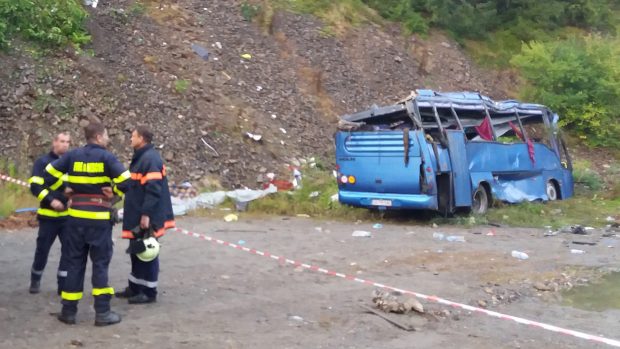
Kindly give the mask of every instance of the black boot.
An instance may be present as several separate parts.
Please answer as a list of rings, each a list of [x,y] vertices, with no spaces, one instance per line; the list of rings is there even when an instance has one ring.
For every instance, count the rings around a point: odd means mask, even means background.
[[[135,296],[135,294],[131,289],[130,287],[126,287],[123,291],[119,292],[116,292],[115,295],[118,298],[129,298]]]
[[[155,303],[156,301],[156,296],[152,297],[149,297],[143,293],[140,293],[128,299],[128,304],[142,304]]]
[[[76,315],[71,313],[63,312],[61,312],[57,317],[58,320],[66,324],[72,325],[76,324]]]
[[[31,280],[29,291],[30,294],[36,294],[40,292],[40,281],[35,280]]]
[[[109,312],[101,313],[97,313],[96,316],[95,322],[95,326],[106,326],[116,324],[121,322],[121,316],[118,314],[112,311],[107,311]]]

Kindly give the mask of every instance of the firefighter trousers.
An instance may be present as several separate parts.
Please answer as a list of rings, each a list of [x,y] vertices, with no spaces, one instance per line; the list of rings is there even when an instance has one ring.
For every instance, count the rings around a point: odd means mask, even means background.
[[[31,281],[40,281],[44,270],[47,264],[49,253],[53,244],[57,236],[62,246],[64,233],[63,229],[66,219],[39,219],[39,228],[36,243],[36,248],[34,256],[34,260],[31,269]],[[58,293],[62,290],[63,284],[67,274],[66,265],[61,257],[58,268],[57,275],[57,281]]]
[[[61,296],[63,307],[63,313],[76,314],[78,302],[82,297],[84,280],[87,261],[89,255],[92,263],[92,294],[94,298],[94,308],[97,313],[104,313],[110,310],[110,300],[114,293],[114,289],[108,285],[108,268],[113,253],[112,224],[108,222],[91,222],[87,219],[69,217],[66,224],[64,242],[62,248],[63,258],[66,264],[67,276]]]
[[[159,256],[153,260],[148,262],[141,261],[135,254],[130,254],[131,260],[131,273],[129,276],[129,287],[133,294],[143,293],[150,298],[153,298],[157,296],[158,277],[159,269]]]

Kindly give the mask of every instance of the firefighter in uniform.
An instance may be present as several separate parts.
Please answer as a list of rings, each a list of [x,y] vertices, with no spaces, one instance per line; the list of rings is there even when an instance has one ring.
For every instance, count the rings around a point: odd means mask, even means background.
[[[31,193],[40,201],[40,206],[37,212],[37,218],[39,222],[39,227],[33,264],[31,270],[31,279],[29,291],[31,294],[40,293],[40,284],[43,272],[46,265],[51,247],[57,236],[62,245],[63,238],[62,229],[65,219],[68,214],[66,208],[67,202],[64,192],[65,187],[62,179],[59,179],[49,187],[44,185],[44,177],[45,167],[50,163],[54,161],[67,152],[70,145],[70,137],[68,133],[63,132],[56,135],[52,144],[52,150],[48,153],[38,158],[34,163],[32,174],[29,180]],[[63,282],[67,272],[61,259],[58,269],[57,278],[57,291],[60,296]]]
[[[87,145],[73,150],[46,167],[45,184],[52,183],[66,174],[68,187],[71,192],[71,196],[65,228],[62,249],[62,258],[66,264],[67,276],[61,293],[62,303],[62,310],[58,317],[60,321],[69,324],[75,324],[78,302],[82,297],[84,278],[88,254],[92,263],[92,292],[96,314],[95,326],[104,326],[121,322],[120,316],[110,310],[110,301],[114,291],[108,282],[108,267],[113,253],[111,201],[115,193],[121,196],[129,183],[130,175],[114,155],[105,149],[109,141],[107,132],[101,123],[91,123],[84,128]]]
[[[140,244],[140,240],[148,237],[135,235],[137,231],[145,232],[150,231],[153,237],[158,238],[164,234],[166,229],[175,227],[175,225],[165,167],[160,155],[151,144],[153,136],[152,132],[145,126],[139,126],[132,132],[131,144],[134,149],[134,154],[130,165],[131,179],[131,184],[125,196],[123,219],[123,227],[122,238],[130,239],[130,244],[131,272],[128,279],[128,287],[123,291],[116,294],[117,297],[128,298],[129,304],[141,304],[152,303],[156,301],[159,269],[159,256],[149,261],[144,261],[131,247],[136,243]]]

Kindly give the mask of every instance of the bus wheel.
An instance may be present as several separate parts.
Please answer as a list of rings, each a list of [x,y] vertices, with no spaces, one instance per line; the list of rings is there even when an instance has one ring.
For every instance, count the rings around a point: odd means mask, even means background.
[[[553,181],[551,180],[546,183],[546,193],[549,201],[554,201],[558,199],[558,194],[557,189]]]
[[[489,199],[488,194],[486,190],[483,185],[479,185],[475,191],[473,195],[472,206],[472,213],[475,215],[483,215],[487,213],[489,206]]]

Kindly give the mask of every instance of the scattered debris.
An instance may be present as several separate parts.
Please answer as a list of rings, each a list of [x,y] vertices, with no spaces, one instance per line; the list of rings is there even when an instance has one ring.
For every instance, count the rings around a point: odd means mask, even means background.
[[[247,242],[244,240],[240,240],[236,243],[239,245],[243,245]]]
[[[581,245],[585,245],[594,246],[598,243],[590,241],[572,241],[573,244]]]
[[[228,214],[230,215],[226,215],[224,218],[225,221],[228,222],[238,221],[238,216],[234,214]]]
[[[580,235],[587,235],[587,233],[585,229],[582,226],[578,225],[572,225],[574,226],[569,226],[561,228],[559,231],[559,232],[564,233],[568,233]]]
[[[352,233],[353,238],[354,237],[372,237],[372,235],[371,233],[366,231],[357,230]]]
[[[383,225],[379,223],[377,223],[373,225],[373,228],[376,229],[382,229],[383,227]]]
[[[194,52],[203,59],[203,60],[208,61],[209,55],[209,53],[207,49],[197,44],[192,44],[191,47]]]
[[[294,321],[303,322],[304,320],[304,318],[299,316],[293,315],[292,315],[288,317],[288,319]]]
[[[404,302],[399,301],[398,297],[391,293],[375,289],[373,292],[373,296],[372,300],[376,307],[380,309],[385,312],[391,312],[401,314],[405,314],[414,311],[421,313],[424,313],[424,309],[422,304],[416,299],[411,297],[407,298]]]
[[[205,141],[204,138],[201,137],[201,140],[204,144],[206,146],[211,150],[213,151],[217,158],[218,156],[219,158],[219,154],[215,148],[214,148]]]
[[[615,218],[611,216],[607,216],[605,220],[608,222],[615,222]]]
[[[444,240],[445,235],[442,233],[435,232],[434,234],[433,232],[433,239],[441,241],[442,240]]]
[[[262,139],[262,135],[255,134],[248,132],[246,132],[246,135],[250,138],[257,142],[258,142]]]
[[[245,53],[240,55],[241,57],[242,58],[246,60],[250,60],[252,57],[252,55],[248,53]]]
[[[310,218],[311,216],[307,214],[298,214],[295,216],[302,218]]]
[[[529,257],[527,253],[519,251],[514,250],[511,252],[511,256],[518,259],[523,260],[527,260]]]
[[[572,249],[569,251],[573,254],[585,254],[586,252],[586,251],[578,249]]]
[[[337,194],[335,194],[330,197],[331,202],[337,202],[339,199],[339,195]]]
[[[83,342],[79,340],[74,339],[70,341],[70,345],[76,347],[82,347],[84,346]],[[97,5],[93,6],[93,7],[97,7],[95,6]]]
[[[445,239],[450,242],[466,242],[464,237],[462,236],[456,236],[450,235],[452,236],[447,236]]]
[[[312,192],[311,192],[308,197],[310,198],[314,198],[319,196],[320,194],[320,192],[316,191]]]
[[[284,134],[288,133],[287,132],[284,128],[279,128],[280,131]]]
[[[363,304],[360,304],[361,307],[366,310],[366,312],[373,314],[378,316],[399,328],[408,331],[416,331],[416,328],[412,326],[405,324],[401,323],[398,321],[390,318],[374,309]]]

